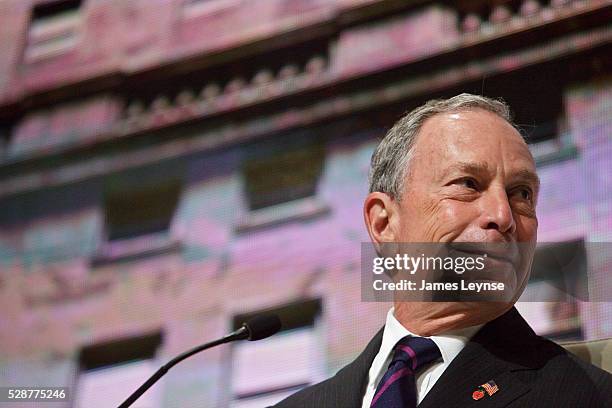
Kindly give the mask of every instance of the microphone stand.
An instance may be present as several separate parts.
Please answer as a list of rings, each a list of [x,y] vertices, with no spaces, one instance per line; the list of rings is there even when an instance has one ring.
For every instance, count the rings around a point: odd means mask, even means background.
[[[118,408],[126,408],[130,406],[145,392],[174,366],[183,360],[195,354],[212,347],[237,340],[240,340],[249,338],[249,328],[244,324],[241,328],[219,339],[200,345],[179,355],[161,367],[145,382],[126,399]]]

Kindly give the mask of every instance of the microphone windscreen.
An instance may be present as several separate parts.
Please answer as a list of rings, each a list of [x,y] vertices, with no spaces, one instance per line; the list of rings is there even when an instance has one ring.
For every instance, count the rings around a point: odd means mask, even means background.
[[[248,320],[244,325],[247,327],[249,334],[248,340],[253,341],[266,338],[278,332],[281,328],[282,324],[278,316],[274,314],[260,314]]]

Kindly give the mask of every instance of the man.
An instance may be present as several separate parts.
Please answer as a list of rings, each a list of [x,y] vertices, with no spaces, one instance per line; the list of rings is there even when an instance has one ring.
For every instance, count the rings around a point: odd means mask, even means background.
[[[508,108],[503,102],[475,95],[462,94],[446,100],[434,100],[410,112],[395,124],[374,152],[370,177],[370,193],[364,202],[364,218],[371,240],[379,252],[383,243],[498,243],[523,245],[523,262],[514,275],[516,296],[510,301],[480,302],[447,301],[443,302],[406,301],[396,298],[384,325],[357,359],[326,381],[300,391],[279,403],[276,407],[340,407],[344,408],[415,407],[612,407],[612,375],[583,362],[559,346],[536,335],[513,306],[526,284],[528,273],[520,274],[519,268],[530,269],[537,235],[536,207],[539,183],[533,158],[525,142],[511,122]]]

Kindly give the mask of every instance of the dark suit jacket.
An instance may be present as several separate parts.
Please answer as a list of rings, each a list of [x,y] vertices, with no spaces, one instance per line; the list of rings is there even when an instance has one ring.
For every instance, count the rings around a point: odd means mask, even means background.
[[[585,363],[553,342],[537,336],[516,310],[512,308],[507,313],[488,323],[473,337],[445,371],[420,404],[418,408],[449,407],[471,407],[478,408],[501,407],[612,407],[612,375],[592,365]],[[318,407],[357,408],[361,406],[371,364],[381,345],[383,329],[381,329],[357,358],[331,378],[302,390],[275,405],[276,408]],[[471,394],[478,386],[492,379],[499,387],[499,392],[474,401]]]

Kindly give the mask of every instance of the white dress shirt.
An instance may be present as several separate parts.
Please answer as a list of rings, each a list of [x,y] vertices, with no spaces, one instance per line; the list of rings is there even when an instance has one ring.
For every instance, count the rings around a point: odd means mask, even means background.
[[[443,334],[429,337],[439,347],[442,358],[426,367],[416,376],[417,398],[417,405],[421,402],[427,393],[433,386],[452,361],[460,352],[468,341],[483,325],[479,325],[457,330],[449,331]],[[391,308],[387,314],[381,346],[378,353],[372,363],[369,373],[367,388],[363,399],[362,408],[369,408],[377,387],[392,360],[392,352],[397,342],[408,335],[413,335],[394,317],[394,308]]]

